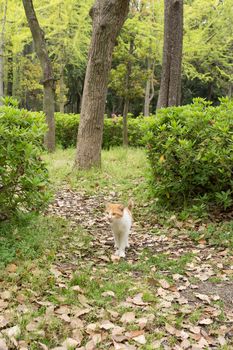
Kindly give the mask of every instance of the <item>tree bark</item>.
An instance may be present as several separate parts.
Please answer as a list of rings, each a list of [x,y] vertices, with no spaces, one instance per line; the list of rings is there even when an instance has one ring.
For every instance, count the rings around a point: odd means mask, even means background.
[[[44,90],[43,103],[43,110],[46,116],[46,121],[48,125],[48,131],[45,136],[45,145],[49,152],[55,151],[55,123],[54,119],[55,97],[55,83],[52,66],[49,57],[46,45],[44,34],[41,28],[37,19],[32,0],[23,0],[23,3],[27,19],[32,35],[34,43],[36,53],[39,59],[40,63],[43,73],[43,82],[42,80]]]
[[[65,99],[65,91],[64,74],[64,68],[65,67],[61,66],[60,75],[60,79],[59,84],[60,88],[59,105],[59,109],[60,113],[64,113]]]
[[[130,41],[129,54],[129,60],[127,63],[125,88],[126,92],[126,95],[124,100],[123,117],[123,145],[124,147],[128,147],[128,129],[127,116],[129,109],[129,96],[130,86],[130,82],[132,71],[132,66],[131,57],[133,53],[134,47],[134,41],[131,37]]]
[[[5,30],[6,20],[7,4],[7,0],[6,0],[4,4],[3,14],[2,25],[0,36],[0,106],[2,103],[1,98],[4,97],[4,52]]]
[[[129,0],[96,0],[90,12],[93,23],[93,30],[90,48],[84,86],[82,102],[80,123],[78,133],[77,152],[75,162],[76,167],[85,169],[101,165],[101,152],[103,129],[104,114],[106,98],[108,77],[111,66],[113,49],[115,44],[116,38],[127,16],[129,4]]]
[[[163,59],[161,80],[160,89],[157,105],[157,109],[170,106],[179,105],[181,96],[181,66],[182,62],[183,30],[183,0],[165,0],[164,21],[164,36]]]
[[[151,61],[148,57],[148,74],[149,74],[148,78],[146,82],[145,94],[144,107],[144,116],[149,116],[150,110],[150,104],[154,96],[154,67],[155,61],[151,62]]]
[[[127,96],[124,101],[123,116],[123,147],[128,147],[128,121],[127,116],[129,109],[129,99]]]

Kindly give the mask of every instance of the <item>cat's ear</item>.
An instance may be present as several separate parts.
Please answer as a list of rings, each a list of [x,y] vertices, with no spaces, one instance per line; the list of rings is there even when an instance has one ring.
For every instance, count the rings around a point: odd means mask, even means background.
[[[124,209],[124,205],[120,204],[122,205],[119,205],[119,208],[122,212]]]
[[[105,210],[108,210],[110,206],[110,203],[106,203],[105,206]]]

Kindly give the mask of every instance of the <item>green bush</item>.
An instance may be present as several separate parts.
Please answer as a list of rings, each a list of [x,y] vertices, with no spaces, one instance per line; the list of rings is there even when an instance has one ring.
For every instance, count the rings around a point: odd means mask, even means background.
[[[48,174],[44,163],[40,157],[43,136],[46,130],[46,125],[41,121],[45,118],[37,113],[36,119],[33,113],[10,106],[2,106],[0,109],[0,218],[7,217],[18,209],[27,211],[40,209],[48,197],[47,192],[45,191],[48,181]]]
[[[60,145],[64,148],[75,147],[77,142],[77,136],[79,123],[80,119],[80,115],[71,114],[67,114],[55,113],[56,133],[56,143]],[[104,122],[103,138],[103,142],[102,146],[105,150],[115,146],[122,146],[123,122],[122,117],[110,118],[105,117]],[[128,130],[129,146],[136,147],[144,145],[143,139],[150,125],[153,121],[154,117],[145,117],[134,118],[128,117]]]
[[[186,207],[192,204],[194,206],[213,205],[226,209],[233,204],[233,102],[226,99],[221,99],[221,104],[216,107],[212,107],[210,103],[200,99],[195,99],[192,105],[162,109],[158,112],[154,122],[151,126],[147,137],[148,157],[151,165],[152,173],[151,181],[153,194],[161,205],[168,207]]]

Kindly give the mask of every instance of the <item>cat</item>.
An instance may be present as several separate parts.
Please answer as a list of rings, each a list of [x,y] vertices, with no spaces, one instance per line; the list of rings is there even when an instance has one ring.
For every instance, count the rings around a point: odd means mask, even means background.
[[[128,239],[130,231],[132,224],[132,216],[131,212],[133,207],[133,201],[129,200],[127,207],[121,204],[107,203],[106,208],[107,218],[110,222],[111,227],[114,235],[115,245],[116,250],[115,255],[121,257],[125,257],[125,247],[129,247],[129,243]]]

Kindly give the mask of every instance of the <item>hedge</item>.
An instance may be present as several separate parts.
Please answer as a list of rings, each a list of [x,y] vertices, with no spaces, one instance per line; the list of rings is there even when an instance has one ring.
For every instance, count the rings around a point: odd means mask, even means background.
[[[220,105],[216,107],[211,106],[211,104],[202,99],[195,99],[193,104],[184,106],[161,109],[157,114],[147,136],[147,152],[151,167],[152,172],[151,181],[151,191],[158,201],[163,207],[182,207],[192,205],[214,206],[226,209],[232,206],[233,202],[233,101],[226,99],[221,99]]]
[[[74,147],[76,146],[78,129],[80,119],[80,115],[71,114],[67,114],[55,113],[56,133],[56,143],[62,146],[63,148]],[[123,122],[122,117],[109,118],[105,117],[104,121],[103,142],[102,146],[105,150],[115,146],[121,146],[122,144]],[[142,117],[134,118],[128,117],[128,130],[129,146],[136,147],[144,145],[144,137],[148,130],[150,125],[153,124],[154,117],[148,117],[144,118]]]
[[[21,110],[13,106],[2,106],[0,109],[0,219],[7,217],[19,210],[38,210],[42,208],[48,198],[48,194],[46,190],[48,182],[48,173],[45,165],[40,156],[42,149],[42,142],[43,136],[46,130],[46,126],[42,119],[44,119],[42,114],[36,113],[36,116],[32,113],[25,110]]]

